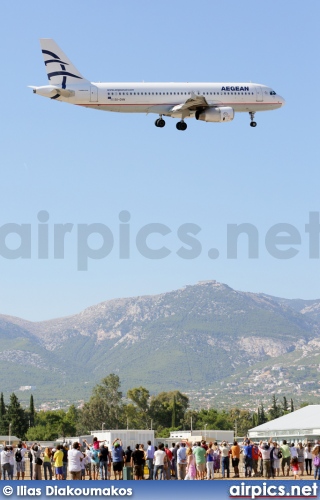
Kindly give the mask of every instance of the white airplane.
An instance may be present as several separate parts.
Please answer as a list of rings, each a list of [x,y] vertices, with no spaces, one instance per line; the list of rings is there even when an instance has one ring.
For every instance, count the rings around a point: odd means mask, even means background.
[[[91,82],[83,77],[53,39],[41,39],[40,43],[50,85],[38,87],[32,86],[33,92],[46,97],[80,106],[106,111],[128,113],[154,113],[159,115],[155,122],[156,126],[161,128],[165,126],[164,116],[180,119],[175,126],[179,130],[186,130],[187,126],[184,120],[192,117],[207,122],[228,122],[234,119],[235,112],[248,112],[251,120],[250,126],[255,128],[257,124],[254,118],[256,111],[263,111],[272,110],[282,107],[286,101],[271,88],[265,85],[250,83],[115,83],[99,83]]]

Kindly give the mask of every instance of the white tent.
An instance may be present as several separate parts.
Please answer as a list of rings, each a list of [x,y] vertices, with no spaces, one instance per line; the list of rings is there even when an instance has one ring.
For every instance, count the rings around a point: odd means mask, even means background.
[[[285,439],[288,441],[315,441],[320,439],[320,405],[310,405],[258,426],[249,430],[248,434],[251,439],[258,441],[268,439],[271,437],[278,441],[282,441]]]

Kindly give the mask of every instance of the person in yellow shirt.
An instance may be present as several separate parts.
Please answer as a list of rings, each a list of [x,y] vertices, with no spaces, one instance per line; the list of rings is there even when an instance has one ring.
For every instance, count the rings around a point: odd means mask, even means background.
[[[64,456],[61,445],[58,445],[54,454],[54,461],[56,478],[59,480],[62,480],[63,478],[63,458]]]

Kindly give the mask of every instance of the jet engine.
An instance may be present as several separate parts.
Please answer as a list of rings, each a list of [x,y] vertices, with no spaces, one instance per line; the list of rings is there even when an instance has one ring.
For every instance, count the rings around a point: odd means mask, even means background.
[[[198,110],[196,111],[195,115],[195,119],[207,122],[228,122],[234,120],[234,109],[230,107],[211,107],[203,110],[204,111]]]

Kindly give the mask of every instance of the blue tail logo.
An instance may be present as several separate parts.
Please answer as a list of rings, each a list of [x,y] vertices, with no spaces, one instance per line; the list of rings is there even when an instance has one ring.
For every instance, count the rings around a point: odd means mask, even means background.
[[[63,76],[62,81],[62,88],[64,89],[66,88],[67,76],[74,77],[74,78],[83,79],[79,76],[74,74],[67,71],[66,70],[66,66],[69,65],[69,64],[61,60],[58,55],[50,51],[46,50],[43,49],[41,53],[46,54],[52,58],[50,59],[45,60],[45,66],[46,66],[51,63],[55,63],[60,64],[61,71],[57,71],[49,73],[47,73],[48,79],[49,80],[51,80],[51,77],[58,76],[60,75]]]

